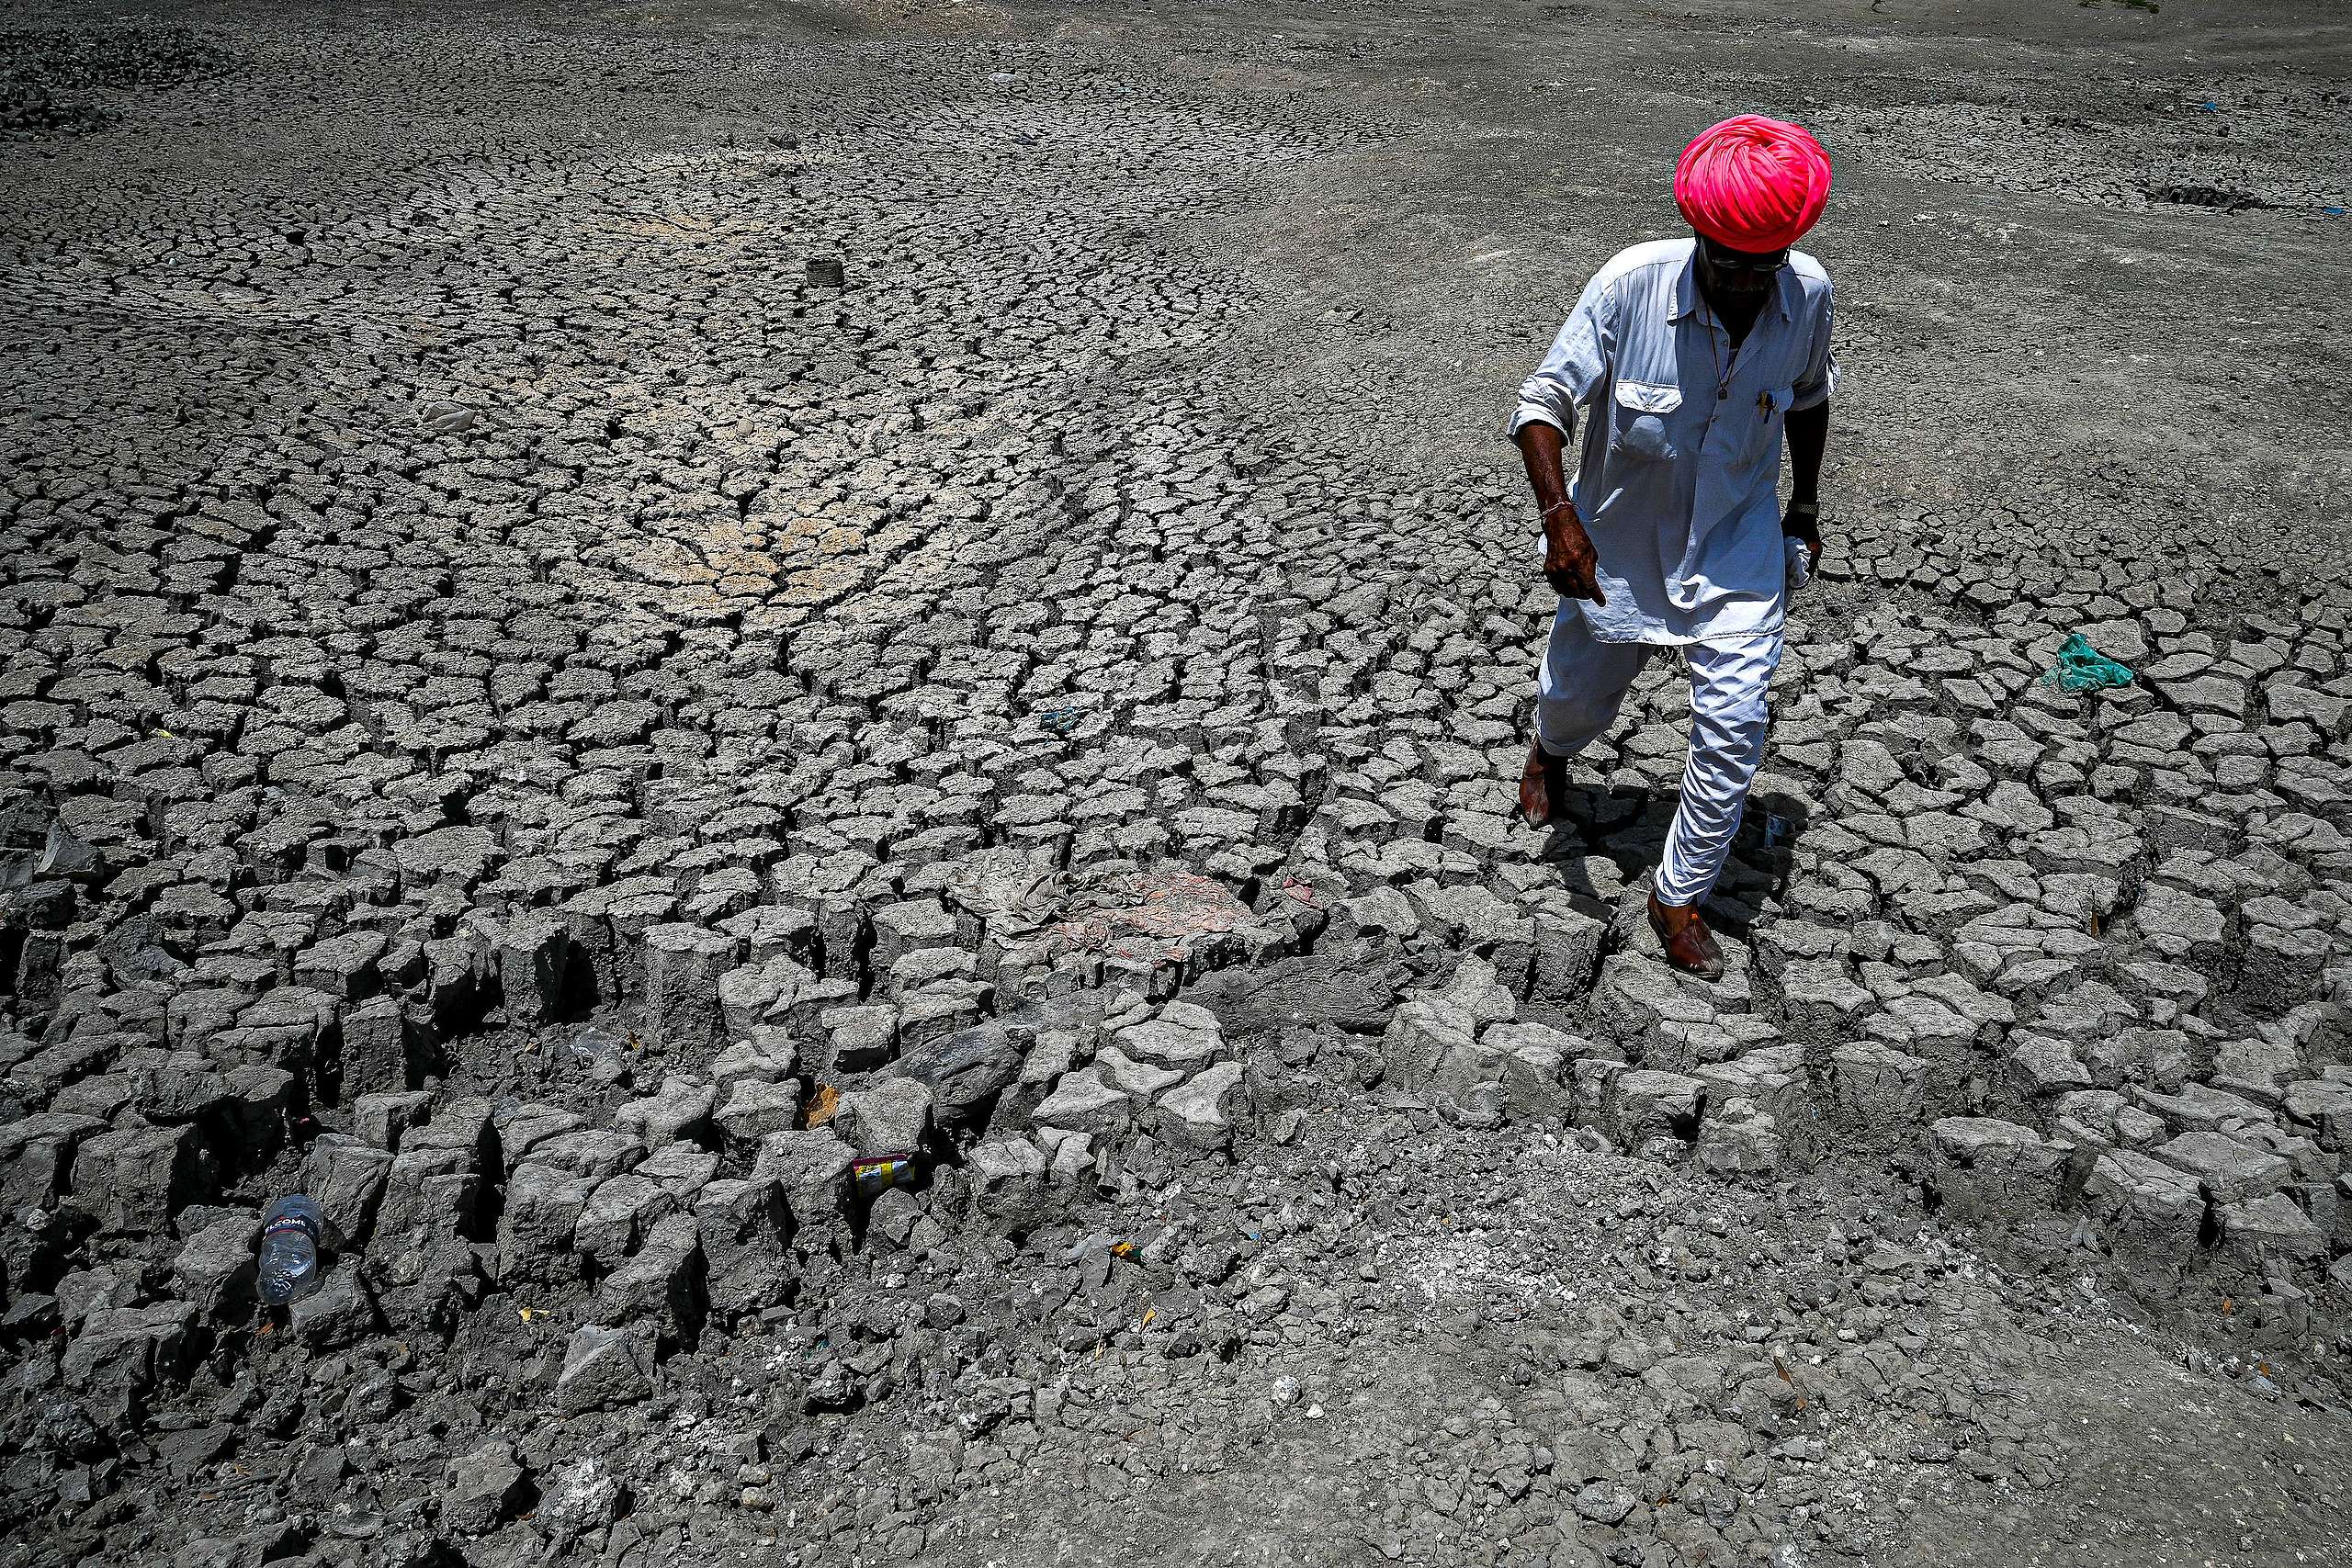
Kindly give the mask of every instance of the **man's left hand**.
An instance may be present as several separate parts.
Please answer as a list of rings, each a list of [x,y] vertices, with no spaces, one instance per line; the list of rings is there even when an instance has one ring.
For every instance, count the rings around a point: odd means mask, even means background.
[[[1804,543],[1811,558],[1812,569],[1815,573],[1819,571],[1824,552],[1819,525],[1818,504],[1808,501],[1792,502],[1784,511],[1781,525],[1784,536],[1799,539]]]

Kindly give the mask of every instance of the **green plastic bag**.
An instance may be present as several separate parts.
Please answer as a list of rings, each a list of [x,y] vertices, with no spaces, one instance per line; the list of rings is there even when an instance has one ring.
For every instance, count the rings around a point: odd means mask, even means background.
[[[2129,685],[2134,678],[2132,671],[2121,663],[2098,653],[2080,633],[2070,634],[2058,651],[2056,664],[2043,676],[2044,682],[2067,692],[2080,692]]]

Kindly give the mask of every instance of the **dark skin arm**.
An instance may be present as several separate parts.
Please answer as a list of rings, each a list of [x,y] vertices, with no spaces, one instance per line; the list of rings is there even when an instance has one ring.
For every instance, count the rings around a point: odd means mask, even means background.
[[[1597,559],[1592,543],[1568,496],[1563,464],[1564,436],[1557,427],[1537,420],[1523,426],[1516,437],[1529,480],[1538,503],[1546,543],[1544,576],[1554,590],[1564,597],[1579,598],[1603,604],[1607,602],[1596,578]]]
[[[1804,541],[1817,570],[1823,555],[1818,517],[1818,485],[1829,425],[1829,404],[1826,401],[1812,408],[1792,412],[1785,415],[1784,429],[1792,475],[1792,496],[1782,522],[1784,534]]]

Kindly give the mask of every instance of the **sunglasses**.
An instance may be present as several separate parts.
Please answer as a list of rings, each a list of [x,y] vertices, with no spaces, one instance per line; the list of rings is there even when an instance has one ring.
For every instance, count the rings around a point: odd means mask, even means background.
[[[1790,251],[1785,247],[1771,253],[1749,253],[1734,250],[1706,239],[1702,243],[1708,265],[1718,273],[1768,278],[1787,265]]]

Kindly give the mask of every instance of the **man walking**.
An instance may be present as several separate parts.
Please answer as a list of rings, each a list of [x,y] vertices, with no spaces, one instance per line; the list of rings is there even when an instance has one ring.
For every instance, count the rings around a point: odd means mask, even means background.
[[[1565,800],[1566,761],[1608,729],[1631,682],[1653,650],[1679,648],[1690,669],[1693,726],[1679,798],[1647,908],[1669,964],[1710,979],[1721,976],[1724,957],[1699,908],[1726,861],[1767,738],[1767,688],[1781,654],[1787,592],[1808,577],[1821,552],[1816,492],[1836,374],[1831,350],[1831,284],[1818,262],[1789,248],[1816,222],[1829,192],[1831,164],[1814,137],[1795,125],[1746,114],[1706,130],[1681,154],[1673,191],[1694,238],[1638,244],[1615,255],[1589,284],[1538,370],[1521,385],[1512,427],[1542,515],[1547,580],[1562,597],[1537,678],[1536,732],[1520,784],[1521,812],[1532,826],[1548,825]],[[1581,407],[1589,411],[1573,492],[1565,479],[1562,451]],[[1792,470],[1792,497],[1784,513],[1777,495],[1784,430]]]

